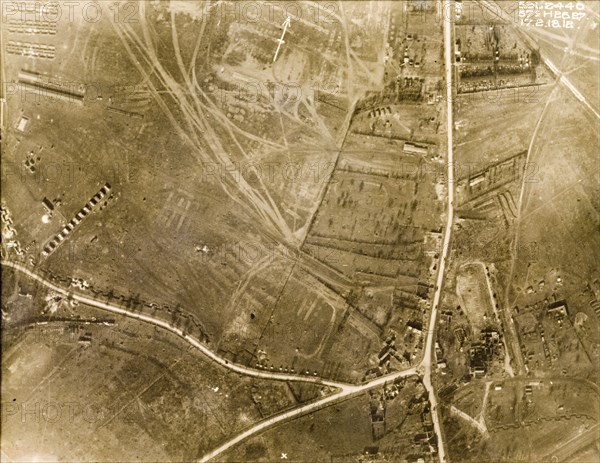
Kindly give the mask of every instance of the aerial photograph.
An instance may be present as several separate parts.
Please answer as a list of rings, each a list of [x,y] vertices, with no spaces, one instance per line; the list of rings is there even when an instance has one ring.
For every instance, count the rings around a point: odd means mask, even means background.
[[[600,0],[1,0],[0,5],[0,119],[1,395],[0,462],[131,463],[600,463]]]

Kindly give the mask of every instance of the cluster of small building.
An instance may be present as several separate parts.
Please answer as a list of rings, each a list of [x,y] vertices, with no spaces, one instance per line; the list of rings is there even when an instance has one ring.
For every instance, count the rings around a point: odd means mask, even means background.
[[[444,354],[439,342],[435,341],[435,356],[437,364],[437,368],[440,369],[442,374],[445,375],[446,373],[447,366],[447,362],[444,358]]]
[[[283,367],[285,366],[276,367],[272,365],[271,366],[261,363],[256,363],[255,366],[257,369],[261,369],[273,372],[286,373],[290,373],[295,374],[296,370],[293,368]],[[310,375],[310,370],[304,370],[299,373],[300,374]],[[319,374],[315,370],[312,375],[316,376]]]
[[[420,417],[422,426],[422,432],[415,434],[413,438],[414,445],[418,450],[418,454],[413,456],[415,460],[411,459],[408,461],[417,461],[417,458],[424,455],[436,456],[438,452],[437,447],[437,436],[435,432],[431,415],[431,406],[425,393],[419,398],[413,399],[415,404],[421,404],[422,408],[420,413]]]
[[[6,29],[8,33],[25,34],[33,34],[56,35],[58,22],[54,21],[28,19],[24,20],[20,18],[11,18],[6,21]],[[46,5],[50,5],[50,3],[46,3]]]
[[[72,286],[79,289],[84,290],[88,289],[90,287],[89,283],[85,280],[78,278],[73,278],[71,282],[71,286]]]
[[[406,323],[406,327],[408,332],[410,332],[419,337],[423,336],[423,324],[421,321],[417,321],[411,320]]]
[[[2,22],[3,26],[9,34],[25,35],[56,35],[58,24],[57,19],[61,14],[59,2],[39,2],[5,2],[7,7],[6,11],[3,10]],[[41,43],[33,43],[9,40],[7,48],[8,53],[38,58],[53,59],[55,56],[55,46]]]
[[[405,378],[396,378],[393,383],[384,385],[384,396],[386,400],[392,400],[399,394],[405,383]]]
[[[422,98],[423,91],[425,84],[425,79],[416,77],[398,77],[393,83],[393,88],[397,101],[420,101]]]
[[[373,441],[377,441],[385,435],[386,429],[386,423],[385,419],[386,409],[386,401],[383,395],[375,394],[371,395],[370,408],[371,425]]]
[[[523,332],[522,340],[526,343],[522,347],[526,368],[540,366],[542,361],[547,368],[551,368],[560,355],[555,346],[552,350],[549,341],[556,346],[555,342],[552,342],[556,335],[554,331],[557,327],[560,329],[565,327],[565,319],[568,323],[569,310],[566,300],[561,300],[550,302],[545,300],[537,302],[533,307],[533,313],[535,313],[536,324],[529,327],[529,332]],[[544,318],[550,316],[557,324],[543,323]],[[571,324],[567,323],[566,327],[570,328]],[[546,310],[544,314],[539,310]],[[545,327],[550,331],[546,333]]]
[[[92,333],[90,332],[85,332],[83,335],[79,336],[78,341],[78,343],[88,346],[91,345],[92,339]]]
[[[487,328],[481,331],[478,341],[472,344],[469,350],[469,369],[470,373],[473,378],[480,378],[484,377],[498,346],[501,342],[500,332],[492,328]]]
[[[567,304],[565,300],[560,300],[547,304],[547,313],[552,314],[560,318],[568,316],[568,308]]]
[[[372,117],[385,115],[385,107],[405,101],[420,101],[422,98],[422,93],[424,85],[424,79],[414,77],[398,77],[382,91],[367,91],[364,97],[357,102],[356,107],[357,112],[368,110]]]
[[[378,366],[367,370],[363,379],[365,381],[376,378],[388,373],[393,370],[399,368],[405,368],[413,364],[411,363],[417,356],[418,351],[422,348],[423,340],[423,324],[419,321],[408,321],[405,326],[405,333],[412,333],[417,339],[412,349],[405,349],[403,353],[399,353],[396,346],[397,334],[393,330],[386,338],[378,355]]]
[[[400,441],[390,447],[387,443],[384,451],[380,452],[379,446],[368,446],[364,448],[362,455],[357,459],[355,455],[341,455],[333,457],[331,461],[357,461],[366,462],[395,461],[394,457],[403,457],[397,460],[419,463],[418,462],[430,461],[438,454],[437,441],[430,412],[430,407],[425,395],[411,398],[408,407],[407,416],[419,413],[420,423],[414,423],[418,428],[411,427],[408,431],[413,437],[408,441],[399,436]],[[379,397],[371,396],[371,408],[373,440],[376,441],[385,434],[385,404],[379,401]]]
[[[396,333],[392,333],[385,342],[384,346],[381,350],[378,355],[379,367],[384,367],[388,365],[393,357],[397,356],[396,351],[395,343],[396,337]]]
[[[390,106],[385,106],[387,107],[380,108],[376,108],[368,112],[368,118],[378,117],[392,114],[392,111]]]
[[[92,212],[95,207],[97,207],[100,202],[111,190],[111,185],[107,182],[66,225],[63,229],[50,240],[43,249],[42,254],[45,258],[52,253],[69,235],[82,221],[87,216]]]
[[[50,59],[55,59],[56,50],[55,46],[51,45],[40,44],[9,40],[5,50],[10,54],[19,55],[37,58]]]
[[[6,248],[14,249],[18,255],[22,255],[24,252],[19,242],[16,238],[17,233],[16,229],[12,226],[13,223],[9,209],[4,206],[0,206],[0,213],[2,225],[2,242],[4,243],[6,239]]]
[[[431,408],[425,388],[419,380],[416,385],[416,390],[414,395],[406,398],[406,414],[402,421],[403,425],[406,426],[406,432],[410,433],[413,437],[401,445],[402,454],[409,452],[408,461],[417,461],[421,458],[428,456],[435,456],[437,452],[437,437],[435,433],[431,413]],[[393,383],[385,385],[383,392],[370,392],[370,418],[373,443],[388,435],[386,410],[388,401],[393,401],[399,394],[406,384],[406,378],[398,378]],[[368,455],[375,455],[380,450],[376,447],[372,447],[368,449]],[[388,451],[393,450],[388,447]]]
[[[538,388],[542,387],[543,383],[543,381],[539,380],[535,380],[530,382],[525,386],[525,396],[528,401],[531,401],[532,399],[533,392],[534,388]]]
[[[36,165],[41,159],[41,158],[38,154],[37,156],[31,151],[28,156],[24,159],[23,163],[26,169],[31,173],[35,173],[36,169]]]
[[[492,23],[483,29],[476,30],[474,26],[465,24],[457,25],[457,38],[454,45],[454,54],[456,62],[460,63],[459,70],[459,93],[468,93],[487,90],[524,85],[528,85],[536,78],[535,67],[539,60],[536,55],[523,48],[515,41],[514,46],[510,48],[509,41],[510,37],[503,37],[504,31],[503,27]],[[483,41],[472,38],[474,34],[479,34]]]
[[[311,374],[311,370],[301,368],[297,371],[295,368],[283,365],[277,367],[272,364],[266,351],[258,348],[256,359],[255,368],[273,372],[297,374],[302,375],[309,375],[318,376],[318,373],[315,369]],[[242,363],[246,363],[243,360]]]

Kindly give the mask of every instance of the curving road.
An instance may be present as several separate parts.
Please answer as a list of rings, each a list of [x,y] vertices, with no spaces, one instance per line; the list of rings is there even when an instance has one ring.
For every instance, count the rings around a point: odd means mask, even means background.
[[[221,358],[196,339],[164,321],[151,316],[135,312],[84,296],[65,289],[40,276],[22,264],[9,261],[2,261],[2,265],[21,272],[46,287],[69,298],[90,306],[132,318],[158,326],[182,338],[195,347],[212,360],[224,367],[239,373],[254,377],[274,380],[304,382],[314,383],[337,388],[341,391],[322,399],[291,410],[286,411],[267,419],[246,430],[203,457],[200,461],[208,461],[248,437],[283,421],[291,419],[321,408],[337,401],[345,400],[353,396],[361,394],[371,389],[376,388],[400,378],[417,375],[417,366],[406,370],[379,377],[361,385],[355,385],[331,381],[316,377],[294,375],[266,372],[238,365]]]
[[[313,383],[338,388],[338,392],[324,398],[278,414],[258,423],[224,443],[201,458],[200,462],[206,462],[216,457],[235,445],[253,435],[285,421],[290,420],[340,401],[346,400],[400,378],[421,374],[429,397],[432,419],[438,442],[439,463],[447,463],[435,392],[432,382],[433,347],[438,308],[441,300],[441,293],[444,281],[445,265],[449,253],[453,222],[454,173],[453,168],[453,95],[452,89],[453,59],[453,14],[445,14],[443,20],[447,113],[447,175],[448,181],[446,222],[425,346],[422,360],[413,368],[383,376],[359,385],[331,381],[316,377],[277,373],[253,369],[232,363],[218,356],[197,339],[164,321],[149,315],[135,312],[64,289],[47,280],[20,263],[3,261],[2,265],[18,271],[54,291],[84,304],[158,326],[178,336],[199,350],[212,361],[237,373],[264,379]],[[565,87],[599,119],[599,114],[561,71],[546,57],[542,56],[543,61]],[[491,1],[479,0],[480,4],[505,19],[507,15]],[[439,0],[443,13],[453,12],[453,0]],[[526,39],[532,40],[529,35],[517,27]],[[593,427],[585,435],[586,440],[591,434]],[[0,108],[0,121],[3,114],[3,104]],[[488,280],[488,289],[492,295]],[[456,409],[454,413],[463,413]]]
[[[416,375],[422,363],[409,369],[379,377],[361,385],[355,385],[326,380],[316,377],[274,373],[257,370],[232,363],[218,356],[199,341],[181,330],[160,319],[144,314],[135,312],[78,294],[58,286],[37,274],[22,264],[9,261],[2,261],[2,266],[9,267],[26,275],[51,290],[84,304],[114,313],[132,318],[158,326],[180,337],[199,350],[213,361],[224,367],[239,373],[254,377],[275,380],[285,381],[308,382],[338,388],[338,392],[319,400],[279,414],[269,418],[244,431],[203,457],[200,461],[208,461],[250,436],[279,423],[319,409],[338,401],[346,400],[353,396],[357,396],[371,389],[379,387],[400,378]]]
[[[448,152],[447,156],[448,180],[447,219],[436,284],[423,359],[416,367],[404,371],[381,377],[359,386],[347,386],[346,389],[323,399],[290,411],[284,412],[259,423],[234,437],[209,453],[203,456],[200,462],[207,462],[216,457],[243,440],[276,424],[302,415],[339,401],[355,396],[399,378],[413,375],[419,373],[423,373],[423,383],[428,392],[432,419],[438,442],[438,453],[440,463],[446,463],[447,460],[444,447],[443,436],[437,408],[437,400],[431,380],[431,369],[433,345],[437,316],[437,311],[441,297],[444,275],[445,263],[448,255],[453,221],[453,184],[454,180],[453,161],[453,145],[452,80],[453,64],[452,55],[453,51],[452,38],[452,15],[448,18],[444,18],[444,41],[447,94],[447,130],[448,134],[447,147]],[[443,11],[449,11],[454,0],[443,0]]]
[[[453,222],[453,184],[454,180],[453,163],[453,151],[452,74],[453,70],[452,15],[444,19],[444,46],[447,95],[447,161],[448,179],[447,218],[432,307],[423,357],[420,363],[412,368],[380,377],[360,385],[355,385],[325,380],[321,378],[268,372],[257,370],[232,363],[220,357],[209,349],[197,339],[164,321],[146,314],[138,313],[69,291],[56,285],[35,273],[24,265],[4,260],[1,264],[23,273],[50,289],[87,305],[132,318],[158,326],[182,338],[212,360],[222,366],[238,373],[254,377],[274,380],[316,383],[341,389],[340,391],[317,401],[286,411],[264,420],[236,436],[202,457],[201,462],[209,461],[250,436],[280,423],[319,409],[339,401],[345,400],[398,379],[422,373],[424,386],[428,392],[432,419],[438,442],[439,463],[447,462],[444,448],[443,437],[437,409],[437,400],[431,380],[431,370],[434,336],[438,309],[444,277],[445,264],[448,254]],[[453,0],[441,0],[444,12],[451,11]]]
[[[349,384],[326,380],[315,377],[276,373],[258,370],[238,365],[220,357],[195,338],[185,333],[180,329],[171,325],[165,321],[142,313],[135,312],[88,297],[80,295],[56,285],[35,273],[22,264],[9,261],[2,261],[2,265],[16,270],[26,275],[52,290],[79,302],[97,308],[132,318],[158,326],[180,337],[198,349],[213,361],[224,367],[239,373],[254,377],[274,380],[304,382],[315,383],[342,389],[342,391],[353,391],[354,386]]]
[[[448,205],[447,218],[436,284],[424,353],[421,362],[412,368],[380,377],[360,385],[355,385],[326,380],[316,377],[266,372],[234,364],[218,356],[197,339],[164,321],[146,314],[135,312],[70,291],[60,287],[40,276],[22,264],[9,261],[2,261],[2,265],[17,270],[56,292],[84,304],[158,326],[178,336],[199,350],[214,362],[237,373],[259,378],[284,381],[308,382],[338,388],[338,392],[317,401],[281,413],[260,422],[229,440],[217,448],[202,457],[201,462],[209,461],[245,439],[277,424],[361,394],[369,390],[401,378],[419,374],[423,374],[423,384],[428,392],[434,429],[437,436],[440,463],[446,463],[446,458],[440,422],[437,409],[437,400],[431,380],[432,349],[438,310],[443,282],[445,265],[448,253],[453,221],[453,132],[452,95],[453,50],[452,39],[452,22],[451,18],[444,18],[444,43],[447,96],[447,129]],[[441,0],[444,11],[450,11],[453,0]]]
[[[261,432],[281,422],[295,418],[305,414],[319,409],[336,402],[360,395],[369,390],[383,385],[399,378],[415,375],[417,371],[416,367],[393,374],[381,377],[359,386],[349,386],[344,390],[320,400],[274,416],[259,423],[236,436],[202,457],[199,461],[202,463],[207,462],[216,457],[238,443],[257,433]]]

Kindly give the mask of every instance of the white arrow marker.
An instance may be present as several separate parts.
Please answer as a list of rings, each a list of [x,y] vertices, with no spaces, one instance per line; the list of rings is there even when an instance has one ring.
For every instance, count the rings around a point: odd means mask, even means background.
[[[286,33],[287,29],[290,25],[291,20],[289,16],[287,18],[282,25],[283,27],[283,31],[281,37],[278,41],[278,45],[273,61],[274,63],[276,60],[281,46],[284,42],[284,37]]]

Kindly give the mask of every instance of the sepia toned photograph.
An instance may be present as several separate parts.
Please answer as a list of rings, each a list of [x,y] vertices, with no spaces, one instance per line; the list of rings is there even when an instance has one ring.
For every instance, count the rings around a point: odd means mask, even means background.
[[[1,463],[600,463],[600,0],[1,0],[0,51]]]

